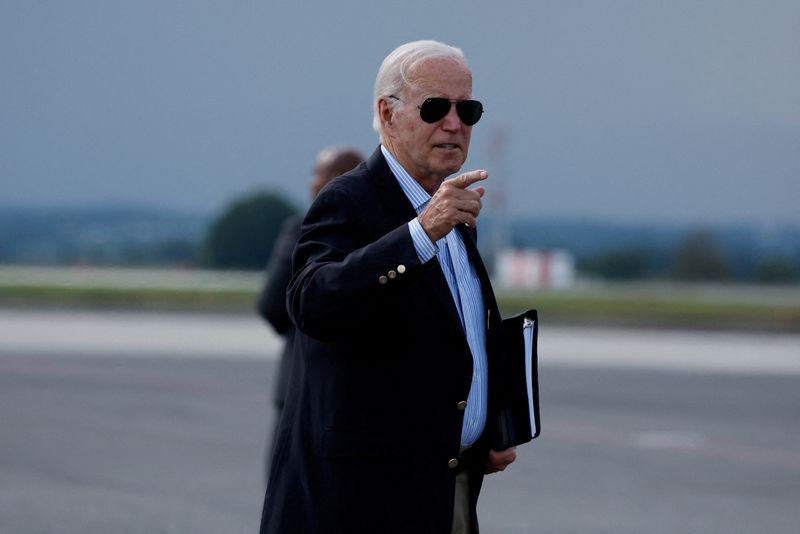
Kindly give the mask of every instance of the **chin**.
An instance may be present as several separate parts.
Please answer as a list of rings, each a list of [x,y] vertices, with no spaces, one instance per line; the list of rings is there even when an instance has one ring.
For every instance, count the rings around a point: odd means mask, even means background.
[[[442,175],[446,177],[454,174],[459,172],[464,162],[462,160],[456,163],[446,164],[441,167],[442,171]]]
[[[465,160],[461,153],[444,158],[440,158],[436,166],[440,173],[446,176],[458,172],[461,168]]]

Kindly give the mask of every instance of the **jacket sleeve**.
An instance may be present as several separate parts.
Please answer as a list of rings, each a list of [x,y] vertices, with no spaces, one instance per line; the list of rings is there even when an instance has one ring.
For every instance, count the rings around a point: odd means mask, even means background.
[[[293,217],[285,221],[275,245],[267,266],[266,281],[257,301],[257,310],[260,316],[273,327],[278,334],[285,335],[291,326],[291,321],[286,306],[286,294],[291,275],[291,258],[299,233],[299,220]]]
[[[402,224],[382,235],[378,229],[386,223],[369,219],[368,211],[377,215],[376,206],[362,207],[345,189],[329,187],[317,198],[305,219],[293,259],[294,271],[287,297],[287,307],[295,325],[311,337],[327,341],[361,332],[392,306],[392,301],[403,284],[413,279],[420,265],[407,225]]]

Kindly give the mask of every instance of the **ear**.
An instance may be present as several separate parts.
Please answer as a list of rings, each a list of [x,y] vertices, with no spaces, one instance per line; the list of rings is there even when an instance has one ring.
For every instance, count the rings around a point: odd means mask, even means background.
[[[378,114],[381,124],[381,126],[383,131],[391,134],[393,132],[395,111],[393,107],[389,103],[387,98],[381,97],[378,101]]]

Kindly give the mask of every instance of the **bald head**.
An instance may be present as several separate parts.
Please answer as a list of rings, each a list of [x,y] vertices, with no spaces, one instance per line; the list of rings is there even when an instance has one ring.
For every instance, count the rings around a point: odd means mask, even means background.
[[[314,169],[314,177],[310,185],[310,191],[312,198],[316,197],[320,190],[329,182],[336,177],[341,175],[351,170],[364,160],[360,152],[353,148],[349,147],[328,147],[319,152],[316,159]]]

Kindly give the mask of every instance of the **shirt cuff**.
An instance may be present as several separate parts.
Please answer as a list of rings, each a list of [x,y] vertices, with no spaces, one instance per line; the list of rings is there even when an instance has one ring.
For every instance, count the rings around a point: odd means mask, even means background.
[[[418,218],[416,218],[407,223],[414,246],[421,263],[423,264],[431,260],[438,253],[438,248],[429,238],[419,222]]]

